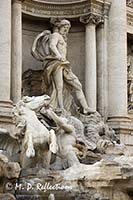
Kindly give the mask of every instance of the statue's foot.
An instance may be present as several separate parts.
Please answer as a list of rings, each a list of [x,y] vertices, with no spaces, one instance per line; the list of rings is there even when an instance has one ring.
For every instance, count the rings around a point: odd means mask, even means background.
[[[87,115],[90,114],[94,114],[96,111],[89,107],[88,108],[84,108],[83,110],[83,114]]]

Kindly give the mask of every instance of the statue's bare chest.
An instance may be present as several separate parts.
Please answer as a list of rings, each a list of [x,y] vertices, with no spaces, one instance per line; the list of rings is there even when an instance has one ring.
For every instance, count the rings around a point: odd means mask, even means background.
[[[63,38],[62,36],[61,36],[58,42],[58,44],[57,44],[59,49],[61,50],[65,49],[64,50],[67,48],[67,44]]]

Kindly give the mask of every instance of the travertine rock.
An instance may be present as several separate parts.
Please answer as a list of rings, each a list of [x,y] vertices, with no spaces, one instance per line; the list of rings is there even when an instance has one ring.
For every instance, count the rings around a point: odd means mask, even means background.
[[[10,181],[10,180],[14,180],[15,181],[18,177],[19,179],[20,171],[21,169],[19,164],[16,162],[12,162],[8,161],[8,159],[2,152],[1,150],[0,155],[0,180],[1,178],[0,185],[0,199],[3,200],[16,200],[16,199],[13,194],[7,193],[6,192],[4,188],[5,186],[5,182],[6,184],[5,180],[8,180],[6,181],[12,184],[13,187],[12,181],[11,183]]]
[[[6,193],[4,194],[0,193],[0,199],[3,200],[16,200],[16,198],[14,197],[15,196],[9,193]]]
[[[20,169],[20,165],[16,162],[12,162],[8,161],[8,158],[4,155],[1,153],[0,154],[0,176],[3,177],[3,176],[9,179],[13,178],[17,178],[19,177]]]

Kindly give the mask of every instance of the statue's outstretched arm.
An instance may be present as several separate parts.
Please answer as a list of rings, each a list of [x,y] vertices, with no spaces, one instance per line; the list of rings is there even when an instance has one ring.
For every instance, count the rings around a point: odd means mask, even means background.
[[[72,125],[68,124],[67,123],[65,119],[56,115],[56,113],[51,110],[53,109],[48,109],[46,112],[50,118],[52,118],[55,123],[66,132],[68,133],[72,133],[74,131],[74,127]]]

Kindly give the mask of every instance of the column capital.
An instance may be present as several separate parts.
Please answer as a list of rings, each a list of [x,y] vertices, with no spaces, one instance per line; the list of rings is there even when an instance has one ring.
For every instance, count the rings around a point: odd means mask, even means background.
[[[81,22],[85,24],[90,24],[97,25],[105,23],[104,22],[104,17],[103,16],[99,16],[92,13],[89,14],[84,16],[81,16],[80,18],[80,22]]]

